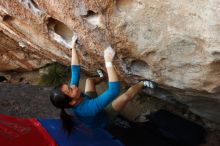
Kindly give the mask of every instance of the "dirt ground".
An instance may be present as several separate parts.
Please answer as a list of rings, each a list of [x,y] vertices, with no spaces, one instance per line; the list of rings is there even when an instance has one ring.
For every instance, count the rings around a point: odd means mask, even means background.
[[[3,114],[20,117],[27,117],[48,118],[59,117],[59,112],[56,108],[51,105],[49,98],[50,92],[52,88],[50,87],[45,87],[35,86],[27,84],[16,84],[0,83],[0,113]]]
[[[49,99],[50,92],[52,89],[52,87],[45,87],[37,86],[26,84],[18,84],[0,83],[0,114],[4,114],[19,117],[28,117],[33,118],[31,117],[42,118],[55,118],[59,117],[59,110],[52,106]],[[208,132],[207,139],[207,143],[200,146],[220,146],[220,131],[217,129],[211,129],[211,130],[206,128]],[[126,115],[126,113],[130,113],[132,108],[132,103],[134,107],[136,103],[137,105],[137,101],[135,101],[131,103],[130,107],[127,107],[125,111],[123,111],[123,114]],[[152,102],[156,102],[151,99],[147,99],[147,103],[151,103],[151,104],[151,109],[153,105]],[[150,109],[146,109],[144,110],[142,109],[141,112],[145,112]],[[134,113],[139,111],[141,110],[133,110],[133,114]],[[99,90],[102,90],[103,87],[101,86]],[[164,106],[162,102],[159,104]],[[158,108],[160,106],[156,105],[154,105]],[[157,104],[159,103],[156,100]]]

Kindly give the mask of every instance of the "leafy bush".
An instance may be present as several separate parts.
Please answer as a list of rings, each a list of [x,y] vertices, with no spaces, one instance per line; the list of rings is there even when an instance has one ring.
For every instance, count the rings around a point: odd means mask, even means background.
[[[40,83],[41,85],[52,86],[56,86],[61,84],[67,82],[70,76],[70,72],[67,68],[67,67],[58,63],[55,63],[51,65],[48,68],[48,72],[43,74],[40,79]]]

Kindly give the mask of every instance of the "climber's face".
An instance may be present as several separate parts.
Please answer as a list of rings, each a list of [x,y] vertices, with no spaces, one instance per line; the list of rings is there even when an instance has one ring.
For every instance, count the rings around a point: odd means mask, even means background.
[[[70,98],[71,98],[71,101],[68,103],[72,106],[79,104],[81,102],[83,98],[81,96],[81,92],[79,88],[75,86],[70,86],[66,84],[63,84],[61,87],[61,91]]]

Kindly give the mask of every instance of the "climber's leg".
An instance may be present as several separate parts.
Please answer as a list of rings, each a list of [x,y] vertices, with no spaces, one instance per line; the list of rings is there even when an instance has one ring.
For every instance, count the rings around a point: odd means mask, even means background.
[[[100,77],[94,77],[86,79],[85,88],[85,93],[88,92],[96,92],[96,85],[106,80],[106,76],[104,74],[102,70],[97,70],[97,72],[99,76]]]
[[[129,102],[140,92],[143,88],[144,87],[148,88],[153,89],[156,87],[156,84],[153,82],[149,80],[146,80],[142,81],[129,88],[127,91],[117,98],[112,102],[112,107],[115,111],[120,112],[128,103]]]

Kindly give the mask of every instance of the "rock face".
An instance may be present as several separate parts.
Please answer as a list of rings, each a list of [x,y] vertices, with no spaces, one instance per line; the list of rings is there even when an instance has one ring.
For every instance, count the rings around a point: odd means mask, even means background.
[[[202,1],[196,0],[191,1],[159,0],[96,0],[92,1],[86,0],[9,0],[0,0],[0,71],[20,70],[27,71],[36,69],[53,62],[60,62],[67,65],[70,65],[70,58],[71,38],[75,33],[79,37],[79,41],[78,51],[83,69],[87,71],[95,71],[96,68],[104,68],[103,58],[102,56],[104,48],[110,45],[116,50],[117,54],[115,61],[116,68],[120,74],[121,78],[129,84],[134,82],[138,79],[147,78],[153,80],[159,84],[161,88],[155,93],[147,93],[165,100],[173,102],[180,102],[187,105],[193,112],[217,122],[220,122],[220,26],[220,2],[217,0]]]

